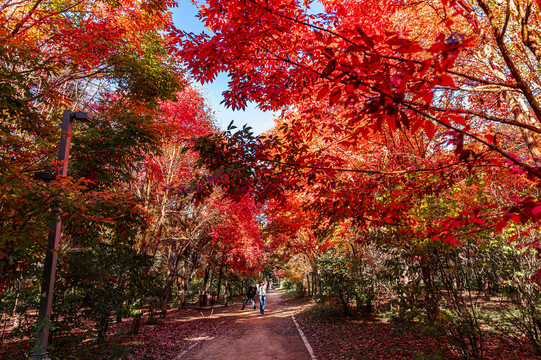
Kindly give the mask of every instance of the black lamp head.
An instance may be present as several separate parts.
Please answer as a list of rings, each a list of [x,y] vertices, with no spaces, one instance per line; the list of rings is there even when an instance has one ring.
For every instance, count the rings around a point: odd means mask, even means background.
[[[73,113],[73,118],[76,120],[83,122],[91,122],[92,118],[91,114],[89,114],[86,112],[77,112]]]

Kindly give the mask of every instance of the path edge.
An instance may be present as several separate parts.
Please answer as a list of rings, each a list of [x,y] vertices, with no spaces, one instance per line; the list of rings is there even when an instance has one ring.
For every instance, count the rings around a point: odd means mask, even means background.
[[[304,344],[310,355],[312,360],[317,360],[317,359],[310,344],[309,343],[305,335],[295,318],[295,316],[293,313],[292,318],[294,323],[304,343]]]
[[[199,341],[197,341],[191,345],[185,350],[178,355],[175,359],[175,360],[179,360],[191,350],[201,342]]]

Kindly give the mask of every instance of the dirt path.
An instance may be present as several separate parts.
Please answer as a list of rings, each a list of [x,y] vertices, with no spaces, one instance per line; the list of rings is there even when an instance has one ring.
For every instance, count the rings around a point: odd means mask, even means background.
[[[256,311],[249,307],[241,311],[239,306],[235,306],[223,311],[214,312],[212,316],[230,325],[234,324],[238,330],[231,334],[219,335],[215,337],[201,340],[188,351],[180,355],[177,359],[190,359],[194,360],[201,359],[209,360],[216,359],[225,360],[257,358],[259,360],[310,360],[311,358],[292,319],[292,315],[303,307],[300,305],[288,304],[279,292],[268,293],[264,317],[259,315],[259,306]]]

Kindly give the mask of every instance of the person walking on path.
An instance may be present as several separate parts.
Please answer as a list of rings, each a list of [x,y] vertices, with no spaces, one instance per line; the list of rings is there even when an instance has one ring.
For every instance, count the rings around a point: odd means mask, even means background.
[[[259,294],[260,308],[260,313],[263,317],[265,307],[266,299],[268,284],[267,282],[259,281],[258,285],[257,286],[257,290]]]
[[[244,302],[241,309],[242,310],[244,309],[248,301],[250,300],[253,306],[253,310],[257,309],[253,298],[254,297],[256,293],[256,289],[254,286],[250,286],[249,285],[248,290],[245,296]]]

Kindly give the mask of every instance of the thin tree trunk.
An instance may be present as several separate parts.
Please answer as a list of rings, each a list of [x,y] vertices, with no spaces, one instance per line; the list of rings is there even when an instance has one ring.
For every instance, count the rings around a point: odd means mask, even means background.
[[[421,268],[423,282],[427,288],[427,294],[425,298],[425,302],[426,306],[428,321],[429,319],[430,324],[434,324],[437,318],[439,311],[439,307],[437,302],[437,298],[435,294],[435,289],[432,280],[432,275],[430,269],[426,263]]]
[[[209,278],[210,272],[209,267],[208,265],[205,269],[204,278],[203,286],[203,290],[207,290],[207,285]]]
[[[219,275],[217,291],[217,294],[216,301],[219,301],[220,297],[221,287],[221,283],[223,271],[223,264],[220,265]]]
[[[20,298],[19,294],[20,294],[22,289],[20,285],[21,285],[21,282],[18,282],[17,288],[19,289],[15,302],[13,310],[13,313],[15,316],[13,327],[16,328],[20,326],[21,318],[22,317],[20,313],[17,310],[18,305],[20,300]]]
[[[191,269],[189,263],[183,267],[182,273],[181,284],[181,288],[179,300],[178,305],[178,309],[184,308],[187,299],[189,295],[190,290],[191,280],[194,274]]]
[[[174,277],[176,273],[180,258],[180,257],[176,255],[172,248],[174,246],[170,244],[169,249],[168,259],[168,263],[165,282],[165,292],[162,299],[162,304],[161,308],[162,314],[161,313],[162,318],[165,318],[167,311],[169,300],[174,282]]]
[[[517,122],[524,124],[536,126],[540,123],[539,122],[535,115],[530,113],[531,112],[524,100],[520,95],[513,91],[502,91],[503,96],[509,105]],[[535,163],[536,168],[541,168],[541,148],[537,136],[531,131],[520,126],[520,130],[526,145]],[[487,45],[484,48],[484,54],[492,73],[503,82],[507,82],[507,76],[497,61],[494,49]]]
[[[216,268],[212,267],[210,269],[209,288],[208,286],[209,289],[213,289],[213,282],[215,273],[215,269]]]
[[[226,264],[225,271],[225,278],[224,295],[224,306],[228,306],[228,300],[229,296],[228,291],[228,267]]]

